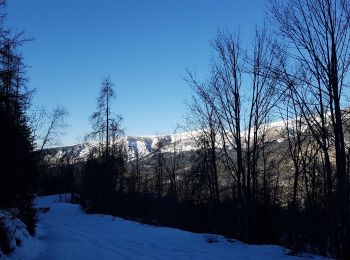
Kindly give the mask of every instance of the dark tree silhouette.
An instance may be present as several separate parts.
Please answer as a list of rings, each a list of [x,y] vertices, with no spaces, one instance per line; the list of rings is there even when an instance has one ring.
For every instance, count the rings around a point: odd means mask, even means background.
[[[27,88],[25,77],[25,67],[23,63],[22,58],[17,52],[17,48],[25,41],[22,34],[12,35],[9,32],[3,25],[3,12],[1,12],[0,37],[0,210],[4,210],[12,213],[14,217],[18,218],[26,224],[28,231],[33,235],[35,231],[35,212],[33,208],[33,199],[34,195],[33,186],[33,181],[36,169],[34,161],[31,130],[28,126],[28,122],[26,114],[30,99],[31,93]],[[11,249],[8,244],[8,233],[0,218],[0,249],[8,253]],[[4,7],[6,1],[0,1],[0,8]]]
[[[323,153],[326,176],[326,197],[328,214],[329,232],[332,254],[341,258],[348,258],[350,254],[349,247],[350,242],[349,233],[349,181],[346,171],[346,145],[344,137],[344,114],[342,110],[346,96],[347,81],[349,76],[350,54],[350,33],[349,26],[350,2],[345,0],[293,0],[291,1],[271,1],[271,16],[276,27],[276,30],[286,46],[281,74],[286,87],[292,89],[294,98],[298,104],[301,112],[313,136]],[[333,150],[335,157],[335,170],[333,170],[332,164]],[[336,182],[332,181],[335,176]],[[293,71],[293,67],[298,69]]]
[[[85,165],[82,182],[82,203],[89,211],[106,212],[111,212],[114,208],[113,204],[117,203],[118,199],[117,195],[124,193],[124,178],[126,154],[125,146],[121,137],[123,132],[120,126],[121,116],[112,114],[111,102],[114,97],[114,93],[113,84],[108,77],[103,82],[100,90],[100,94],[97,99],[97,111],[92,114],[90,118],[92,125],[94,131],[87,136],[88,139],[94,138],[98,138],[99,144],[99,150],[97,154],[92,150],[90,157]]]

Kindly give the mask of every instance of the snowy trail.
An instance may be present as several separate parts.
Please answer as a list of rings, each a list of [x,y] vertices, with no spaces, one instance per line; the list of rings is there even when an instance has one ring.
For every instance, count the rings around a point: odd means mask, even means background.
[[[192,233],[170,228],[150,226],[109,216],[96,214],[92,215],[84,214],[77,205],[53,202],[57,199],[54,195],[37,199],[37,207],[51,207],[48,212],[39,214],[38,232],[36,241],[36,252],[25,252],[23,259],[40,260],[77,260],[82,259],[86,260],[121,259],[243,259],[302,259],[298,257],[288,256],[284,248],[277,246],[263,246],[247,245],[238,241],[228,242],[223,236],[217,236],[218,243],[207,243],[207,235]],[[305,259],[324,259],[320,257],[310,258]]]

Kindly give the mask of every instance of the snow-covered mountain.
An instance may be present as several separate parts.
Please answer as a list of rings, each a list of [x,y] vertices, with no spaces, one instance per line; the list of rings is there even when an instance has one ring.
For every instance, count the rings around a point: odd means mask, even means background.
[[[120,141],[124,142],[128,155],[128,159],[131,160],[137,156],[142,157],[147,156],[160,146],[163,152],[171,152],[175,149],[185,151],[196,150],[196,143],[195,141],[199,134],[199,132],[191,131],[193,132],[186,132],[167,135],[132,136],[123,136]],[[68,157],[71,162],[78,162],[86,160],[91,150],[98,147],[98,142],[85,142],[87,143],[78,144],[70,146],[51,148],[44,151],[45,159],[51,162],[56,162],[64,159]]]
[[[124,142],[127,149],[128,159],[132,160],[138,156],[141,157],[147,156],[153,152],[160,145],[163,152],[173,152],[175,148],[178,151],[192,151],[197,149],[196,141],[203,131],[187,131],[189,132],[184,132],[166,135],[156,135],[134,136],[126,136],[122,137],[122,141]],[[68,157],[71,162],[80,162],[86,160],[90,152],[94,147],[98,147],[98,142],[89,142],[63,147],[53,148],[45,150],[45,159],[51,162],[57,162]],[[286,121],[278,121],[269,124],[262,127],[268,141],[275,141],[279,142],[283,141],[283,137],[282,133],[285,128],[286,130]],[[247,130],[242,132],[242,138],[244,139],[247,134]],[[217,143],[218,147],[220,147],[221,143]]]

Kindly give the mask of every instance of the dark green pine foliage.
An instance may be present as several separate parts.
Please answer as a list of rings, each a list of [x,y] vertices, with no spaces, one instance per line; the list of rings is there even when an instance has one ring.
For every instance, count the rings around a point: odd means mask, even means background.
[[[17,100],[13,100],[5,107],[3,102],[4,96],[1,92],[0,120],[1,124],[0,131],[0,209],[14,208],[18,208],[18,216],[27,226],[30,233],[34,234],[34,211],[32,205],[33,196],[32,185],[35,169],[33,154],[33,149],[30,138],[30,131],[26,123],[25,117],[20,105]],[[19,106],[14,110],[13,106]]]
[[[16,52],[16,47],[23,42],[21,35],[10,37],[8,32],[0,26],[0,113],[0,211],[4,210],[11,213],[25,224],[29,233],[33,235],[35,232],[35,211],[33,205],[34,192],[33,189],[33,182],[36,171],[32,137],[26,114],[30,99],[30,93],[26,87],[26,81],[23,76],[24,74],[24,66],[22,62],[22,58]],[[0,219],[0,250],[8,254],[11,250],[8,244],[10,235],[4,224],[4,219]],[[0,5],[3,6],[3,2],[0,0]]]

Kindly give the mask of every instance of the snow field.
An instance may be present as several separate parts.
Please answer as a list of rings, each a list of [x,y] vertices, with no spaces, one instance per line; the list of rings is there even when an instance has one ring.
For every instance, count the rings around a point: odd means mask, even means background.
[[[206,234],[198,234],[179,230],[174,228],[158,227],[138,223],[107,215],[93,214],[85,214],[78,205],[57,202],[57,195],[38,198],[36,204],[40,208],[51,208],[45,213],[43,209],[39,215],[37,234],[35,239],[27,237],[14,255],[0,259],[54,260],[74,260],[133,259],[240,259],[244,260],[267,259],[326,259],[322,257],[307,255],[300,257],[286,255],[288,250],[278,246],[270,245],[248,245],[235,240],[229,240],[221,236]]]

